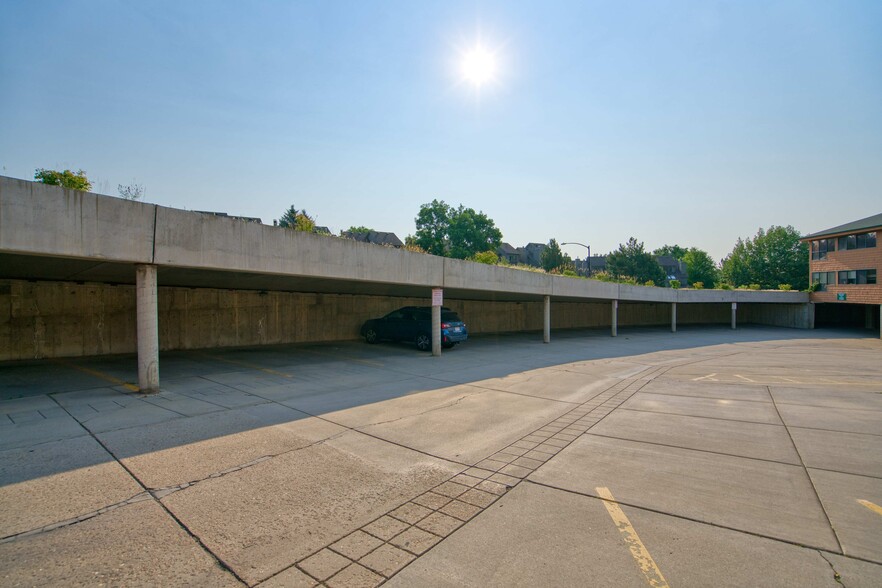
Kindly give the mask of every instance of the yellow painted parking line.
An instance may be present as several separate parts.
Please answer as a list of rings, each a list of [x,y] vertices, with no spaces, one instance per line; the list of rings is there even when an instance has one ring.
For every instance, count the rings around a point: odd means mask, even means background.
[[[736,378],[737,377],[740,378],[743,380],[748,381],[746,382],[756,383],[756,381],[746,377],[738,374],[734,374]]]
[[[869,509],[877,514],[882,515],[882,507],[871,502],[870,501],[858,499],[857,502],[862,505]]]
[[[222,362],[259,371],[270,374],[287,378],[291,378],[293,375],[263,367],[258,365],[236,360],[229,359],[203,353],[196,353],[195,355]]]
[[[139,390],[138,386],[124,381],[105,373],[78,365],[71,362],[58,359],[54,359],[53,362],[64,366],[69,367],[119,386],[122,386],[131,391],[138,392]]]
[[[625,514],[607,487],[596,487],[596,492],[603,499],[603,503],[616,526],[619,530],[634,559],[650,586],[657,588],[670,588],[659,568],[642,542]]]

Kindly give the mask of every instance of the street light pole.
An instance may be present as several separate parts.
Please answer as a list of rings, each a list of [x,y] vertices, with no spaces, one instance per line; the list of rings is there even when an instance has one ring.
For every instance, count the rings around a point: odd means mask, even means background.
[[[587,263],[588,273],[589,278],[591,274],[591,250],[590,245],[586,245],[581,243],[573,242],[565,242],[560,245],[576,245],[584,247],[588,250]]]

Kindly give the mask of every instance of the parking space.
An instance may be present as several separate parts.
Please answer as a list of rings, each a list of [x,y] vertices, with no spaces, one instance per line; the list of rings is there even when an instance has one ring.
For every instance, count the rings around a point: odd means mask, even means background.
[[[710,585],[876,586],[882,575],[882,342],[846,333],[747,327],[623,331],[614,339],[599,331],[561,331],[548,346],[535,334],[475,338],[437,358],[404,345],[347,343],[164,353],[162,392],[147,397],[130,391],[137,372],[133,356],[0,364],[0,558],[4,583],[71,584],[101,580],[112,584],[313,585],[485,586],[538,585]]]

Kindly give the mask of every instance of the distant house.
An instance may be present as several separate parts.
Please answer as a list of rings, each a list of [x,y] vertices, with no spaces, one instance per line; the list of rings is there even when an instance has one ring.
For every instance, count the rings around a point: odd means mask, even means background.
[[[399,248],[403,247],[404,243],[393,233],[389,232],[374,231],[366,232],[357,232],[343,231],[341,234],[342,237],[351,239],[362,242]]]
[[[332,234],[329,228],[325,226],[315,226],[312,232],[317,234],[326,235],[330,235]]]
[[[521,255],[518,249],[515,248],[508,243],[502,243],[496,250],[497,255],[503,260],[511,264],[517,264],[521,262]]]
[[[683,287],[687,285],[688,276],[687,267],[685,263],[671,256],[664,255],[662,256],[655,256],[656,261],[661,265],[669,281],[670,280],[678,280]]]
[[[541,255],[547,246],[541,243],[528,243],[525,247],[517,249],[520,254],[520,262],[535,267],[541,267]]]
[[[598,255],[590,256],[590,261],[588,258],[582,259],[577,258],[574,262],[575,270],[578,274],[586,277],[600,271],[606,271],[607,267],[607,260],[606,256]]]

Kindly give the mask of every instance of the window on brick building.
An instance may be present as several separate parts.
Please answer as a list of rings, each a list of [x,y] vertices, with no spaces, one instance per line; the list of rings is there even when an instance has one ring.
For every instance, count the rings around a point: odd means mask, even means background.
[[[876,233],[874,232],[865,233],[852,235],[842,236],[838,238],[838,248],[840,251],[856,249],[871,248],[876,248]]]
[[[828,285],[835,285],[836,281],[836,272],[831,271],[829,272],[812,272],[812,283],[819,284],[818,290],[822,291],[826,291]]]
[[[838,283],[841,285],[846,285],[855,284],[859,285],[866,284],[876,284],[877,282],[876,269],[868,269],[864,270],[854,270],[838,271]]]
[[[823,239],[819,240],[811,241],[811,259],[814,260],[826,259],[828,251],[835,251],[836,247],[835,248],[836,240],[834,239]]]

